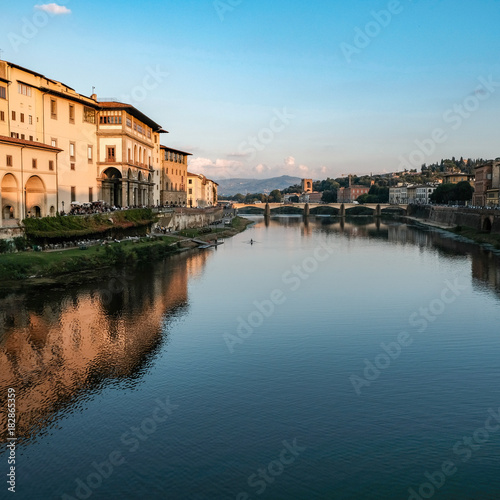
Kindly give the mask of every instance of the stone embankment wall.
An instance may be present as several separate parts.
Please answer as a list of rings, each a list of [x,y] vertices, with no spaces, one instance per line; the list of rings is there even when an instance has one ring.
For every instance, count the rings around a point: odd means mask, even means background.
[[[453,227],[458,226],[467,226],[480,231],[482,230],[500,234],[500,210],[488,209],[476,209],[464,207],[435,207],[427,206],[409,205],[407,213],[409,217],[414,217]]]
[[[3,227],[1,228],[0,229],[0,239],[4,239],[9,240],[14,238],[19,237],[24,235],[24,232],[22,228],[18,227]]]
[[[220,220],[223,216],[223,209],[221,208],[202,209],[180,208],[176,208],[174,212],[172,213],[159,214],[159,218],[156,226],[160,228],[166,228],[172,231],[176,231],[191,228],[197,228],[206,226],[215,221]]]

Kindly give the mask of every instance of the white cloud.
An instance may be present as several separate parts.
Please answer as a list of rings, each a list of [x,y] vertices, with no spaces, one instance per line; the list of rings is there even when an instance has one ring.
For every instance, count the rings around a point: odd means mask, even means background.
[[[64,6],[59,5],[55,3],[49,3],[51,4],[35,5],[35,9],[40,10],[47,12],[52,15],[59,15],[70,14],[71,10]]]
[[[309,167],[305,166],[307,165],[299,165],[299,171],[303,173],[305,173],[309,172]]]
[[[243,163],[235,160],[217,159],[214,161],[210,159],[201,157],[192,157],[189,161],[188,166],[189,172],[202,174],[210,178],[219,179],[236,177],[241,176],[242,173]]]
[[[295,164],[295,158],[291,156],[288,156],[284,161],[285,165],[290,166],[294,166]]]
[[[263,164],[260,164],[255,167],[255,171],[259,174],[261,174],[270,170],[270,167],[267,166]]]

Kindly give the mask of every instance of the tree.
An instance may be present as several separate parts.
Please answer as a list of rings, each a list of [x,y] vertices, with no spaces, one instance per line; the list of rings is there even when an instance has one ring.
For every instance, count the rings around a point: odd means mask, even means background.
[[[430,195],[430,200],[436,203],[442,203],[446,204],[452,202],[464,202],[472,199],[473,189],[467,181],[462,181],[457,184],[447,183],[438,186],[434,192]]]
[[[336,203],[337,201],[337,192],[336,188],[331,190],[327,190],[323,191],[321,201],[325,203]]]
[[[268,201],[271,202],[280,203],[282,200],[282,196],[281,192],[277,189],[275,189],[269,194]]]

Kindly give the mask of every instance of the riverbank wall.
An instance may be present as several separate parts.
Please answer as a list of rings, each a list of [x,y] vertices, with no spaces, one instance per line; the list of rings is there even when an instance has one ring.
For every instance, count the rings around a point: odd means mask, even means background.
[[[223,209],[218,207],[206,209],[178,208],[164,212],[158,211],[156,222],[150,221],[149,226],[166,228],[171,231],[179,231],[185,229],[200,228],[206,226],[215,221],[222,219],[223,215]],[[0,227],[0,239],[9,240],[27,235],[25,227],[16,221],[10,221],[9,226]],[[98,238],[109,236],[119,239],[129,234],[136,237],[136,231],[130,231],[134,228],[120,227],[109,227],[107,232],[101,231],[96,232],[94,236]],[[77,239],[81,239],[81,235],[70,234],[66,237],[62,232],[61,238],[66,240]],[[110,214],[110,220],[115,214],[126,213],[124,212],[115,212]],[[92,236],[91,229],[85,236]]]
[[[214,207],[214,208],[205,209],[183,208],[178,208],[174,209],[174,212],[166,213],[159,213],[157,222],[154,224],[158,228],[164,228],[171,231],[180,231],[186,229],[199,228],[207,226],[216,221],[222,219],[223,215],[223,208]]]
[[[481,209],[461,207],[428,206],[408,205],[407,215],[427,222],[434,223],[452,228],[459,226],[464,227],[464,226],[472,228],[478,231],[490,232],[496,234],[500,234],[500,210],[492,209]]]

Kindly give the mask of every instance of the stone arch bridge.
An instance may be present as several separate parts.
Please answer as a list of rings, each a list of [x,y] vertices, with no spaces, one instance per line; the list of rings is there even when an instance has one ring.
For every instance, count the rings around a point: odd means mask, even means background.
[[[398,209],[402,210],[406,213],[407,209],[407,205],[376,204],[334,203],[327,204],[321,203],[295,203],[291,204],[273,203],[256,203],[252,204],[242,203],[233,203],[232,207],[238,210],[245,208],[254,208],[261,209],[264,215],[272,215],[273,211],[275,212],[280,211],[287,207],[301,209],[304,215],[308,216],[312,210],[318,207],[331,207],[339,210],[339,216],[349,215],[349,211],[352,209],[361,207],[371,209],[374,216],[380,216],[384,210],[391,209]]]

